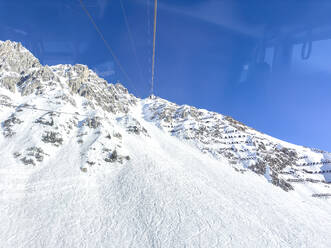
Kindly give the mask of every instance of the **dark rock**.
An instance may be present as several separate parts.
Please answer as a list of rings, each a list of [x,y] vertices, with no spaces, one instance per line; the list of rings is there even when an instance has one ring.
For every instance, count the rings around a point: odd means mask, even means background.
[[[95,164],[95,162],[91,161],[87,161],[85,162],[91,166]]]
[[[21,153],[17,152],[14,152],[13,154],[14,158],[17,158],[21,156]]]
[[[91,118],[87,118],[84,123],[84,125],[89,126],[87,127],[95,129],[101,126],[102,125],[101,122],[101,118],[97,117],[93,117]]]
[[[26,165],[31,165],[35,166],[36,165],[33,159],[31,158],[29,158],[25,157],[20,160]]]
[[[35,158],[38,162],[42,162],[44,158],[44,155],[46,155],[42,149],[38,147],[31,147],[26,150],[27,151],[27,155]]]
[[[50,143],[56,145],[54,146],[58,146],[62,145],[63,141],[62,137],[61,137],[60,133],[50,131],[46,131],[43,135],[42,137],[42,141],[46,143]]]
[[[4,136],[7,137],[11,137],[16,134],[12,129],[12,128],[14,125],[23,123],[23,121],[18,118],[13,114],[6,120],[2,123],[3,133]]]
[[[119,158],[116,150],[114,150],[109,156],[104,159],[106,162],[110,162],[112,163],[114,162]]]
[[[54,121],[52,117],[53,116],[49,116],[47,119],[47,115],[49,114],[45,114],[45,115],[39,118],[34,122],[37,123],[44,125],[51,126],[55,125],[54,124]]]
[[[113,136],[119,139],[122,139],[122,135],[119,133],[117,132],[113,134]]]

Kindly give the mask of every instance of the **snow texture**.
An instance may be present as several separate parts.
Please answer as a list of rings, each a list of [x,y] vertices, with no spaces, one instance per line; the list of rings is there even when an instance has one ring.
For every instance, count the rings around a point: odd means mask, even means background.
[[[139,99],[132,95],[120,84],[109,84],[83,65],[42,66],[36,58],[18,42],[0,42],[0,214],[0,247],[270,247],[331,247],[331,213],[330,209],[331,153],[291,144],[261,133],[227,116],[188,106],[180,106],[162,99]]]

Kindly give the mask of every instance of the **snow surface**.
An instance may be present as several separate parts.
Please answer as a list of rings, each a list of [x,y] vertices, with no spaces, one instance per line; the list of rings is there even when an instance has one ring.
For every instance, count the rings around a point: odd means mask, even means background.
[[[239,174],[228,165],[226,160],[218,161],[168,135],[143,119],[141,111],[142,106],[138,106],[132,113],[145,127],[151,138],[124,134],[123,144],[130,152],[131,160],[125,164],[118,164],[92,172],[82,173],[79,169],[81,162],[76,144],[69,144],[58,151],[56,156],[41,167],[35,168],[25,168],[18,164],[12,164],[7,153],[1,153],[0,186],[1,197],[0,208],[0,239],[2,247],[331,247],[331,238],[329,233],[331,225],[330,201],[312,198],[295,192],[286,192],[268,183],[262,178],[253,173]],[[1,151],[9,150],[1,139]]]
[[[221,154],[203,153],[204,144],[195,138],[194,127],[200,126],[189,113],[191,108],[187,106],[179,106],[174,121],[179,135],[169,135],[170,124],[161,118],[155,119],[150,118],[161,108],[177,107],[161,99],[138,99],[130,95],[122,85],[108,85],[85,66],[60,65],[46,69],[39,66],[29,69],[29,65],[35,63],[33,56],[24,49],[21,55],[16,43],[0,42],[0,51],[13,60],[0,75],[0,120],[1,124],[0,149],[0,247],[204,247],[331,247],[331,198],[310,197],[314,193],[330,193],[330,185],[325,183],[299,183],[294,185],[294,190],[286,191],[270,183],[271,168],[266,164],[266,173],[257,174],[250,170],[236,171],[228,158]],[[330,159],[330,153],[313,153],[310,149],[289,144],[249,129],[250,136],[273,141],[281,148],[290,146],[298,152],[300,161],[312,161],[323,158]],[[23,74],[28,80],[8,88],[12,84],[1,80],[9,75],[15,77],[10,68],[23,68]],[[224,119],[222,115],[200,110],[206,125],[211,128]],[[204,141],[212,151],[220,145],[204,133]],[[240,146],[248,154],[253,151],[249,144]],[[223,127],[228,134],[235,130],[233,126],[227,125]],[[321,179],[321,174],[309,174],[310,178]],[[23,55],[25,63],[16,67]],[[1,50],[4,43],[10,50]],[[154,113],[151,106],[158,106]],[[244,162],[236,166],[246,167]],[[30,82],[29,74],[35,75]],[[185,139],[186,135],[192,136],[190,140]],[[312,165],[319,169],[320,165]],[[210,122],[212,116],[215,122]]]

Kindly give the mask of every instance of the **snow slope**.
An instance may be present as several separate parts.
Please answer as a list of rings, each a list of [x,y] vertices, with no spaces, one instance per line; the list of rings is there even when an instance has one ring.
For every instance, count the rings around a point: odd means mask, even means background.
[[[237,163],[220,153],[214,153],[222,144],[210,140],[210,133],[202,133],[204,143],[198,138],[187,139],[185,135],[196,131],[187,127],[188,123],[194,123],[194,119],[171,116],[173,123],[167,125],[162,121],[170,115],[160,116],[160,104],[167,101],[160,99],[137,99],[121,85],[109,85],[83,65],[61,65],[53,67],[42,67],[29,52],[15,42],[0,42],[0,119],[1,123],[0,148],[0,247],[331,247],[331,238],[329,234],[331,226],[330,198],[311,197],[313,193],[330,193],[327,182],[306,182],[293,185],[293,190],[285,191],[281,185],[269,183],[274,175],[264,176],[269,167],[261,174],[249,169],[249,164]],[[310,156],[328,156],[328,153],[315,153],[309,149],[289,144],[257,132],[253,138],[262,137],[298,153],[304,151]],[[165,125],[176,126],[179,131],[171,136]],[[226,121],[221,115],[201,110],[206,115]],[[276,149],[268,149],[272,155],[275,150],[279,157],[283,153]],[[248,143],[242,147],[243,152],[250,152]],[[164,109],[177,106],[167,102]],[[225,122],[228,130],[234,127]]]

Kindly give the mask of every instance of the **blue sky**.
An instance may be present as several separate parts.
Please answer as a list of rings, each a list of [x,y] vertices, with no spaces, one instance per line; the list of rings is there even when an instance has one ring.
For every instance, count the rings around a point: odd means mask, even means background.
[[[257,33],[256,29],[248,24],[257,23],[273,13],[262,13],[261,1],[253,0],[247,8],[247,2],[237,5],[233,1],[201,0],[159,0],[155,85],[155,94],[179,104],[187,104],[228,115],[258,130],[289,142],[323,149],[331,151],[331,130],[330,100],[331,88],[331,63],[330,59],[331,41],[314,42],[311,58],[306,61],[300,59],[301,45],[296,45],[294,49],[291,74],[285,75],[278,80],[258,80],[251,82],[240,81],[244,64],[251,58],[248,52]],[[137,55],[132,47],[121,9],[120,0],[84,0],[85,4],[119,59],[132,81],[127,80],[122,73],[76,0],[35,0],[31,1],[17,0],[6,1],[0,0],[0,40],[19,40],[36,55],[44,64],[73,63],[86,64],[112,83],[119,79],[131,92],[140,97],[148,96],[151,75],[153,0],[122,0],[125,8]],[[302,7],[298,1],[293,1],[287,8]]]

